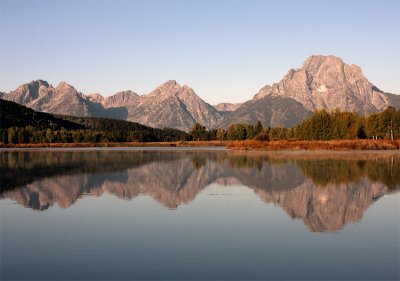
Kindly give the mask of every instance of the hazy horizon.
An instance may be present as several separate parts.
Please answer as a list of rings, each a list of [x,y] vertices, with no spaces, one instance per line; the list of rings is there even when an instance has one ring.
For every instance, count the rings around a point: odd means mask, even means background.
[[[211,104],[223,102],[242,102],[252,98],[263,86],[277,82],[292,68],[299,68],[307,57],[316,54],[338,56],[346,63],[360,66],[364,74],[372,83],[385,92],[400,94],[400,83],[397,70],[400,60],[400,18],[400,2],[396,1],[232,1],[197,1],[193,2],[173,1],[71,1],[2,1],[0,3],[0,75],[1,91],[8,92],[29,81],[43,79],[56,86],[60,81],[65,81],[84,94],[98,93],[107,96],[129,89],[141,95],[148,93],[168,80],[176,80],[179,84],[191,86],[202,99]]]

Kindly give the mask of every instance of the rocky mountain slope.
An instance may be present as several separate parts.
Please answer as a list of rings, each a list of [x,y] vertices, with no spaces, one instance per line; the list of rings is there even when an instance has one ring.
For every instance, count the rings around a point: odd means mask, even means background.
[[[268,96],[279,96],[292,98],[304,105],[308,110],[324,109],[333,110],[337,108],[343,111],[350,111],[365,114],[383,110],[390,105],[398,107],[400,102],[400,96],[382,92],[375,86],[364,76],[360,67],[354,64],[350,65],[346,64],[338,57],[332,56],[312,55],[305,61],[300,69],[291,69],[279,83],[265,86],[255,95],[254,99],[258,99]]]
[[[230,112],[235,110],[241,106],[243,104],[241,103],[221,103],[212,106],[218,111],[223,112]]]
[[[0,98],[16,102],[36,110],[50,113],[65,114],[80,116],[106,117],[138,122],[148,126],[161,128],[168,127],[189,131],[194,123],[199,123],[209,128],[227,127],[232,124],[239,123],[255,123],[259,120],[266,126],[281,126],[288,127],[298,124],[307,116],[317,109],[352,111],[367,114],[383,110],[388,106],[400,107],[400,96],[383,92],[367,80],[358,66],[345,64],[339,57],[315,55],[308,58],[300,69],[291,69],[280,82],[265,86],[250,100],[241,104],[223,103],[213,106],[204,101],[187,85],[182,86],[173,80],[166,82],[147,95],[139,95],[129,90],[117,93],[109,97],[104,97],[97,93],[85,95],[63,81],[55,88],[46,81],[38,80],[19,86],[16,90],[9,93],[0,93]]]
[[[129,90],[125,90],[127,91],[122,91],[108,97],[104,97],[100,94],[99,93],[95,93],[88,95],[87,96],[90,101],[94,103],[98,103],[102,105],[104,108],[123,107],[130,106],[134,106],[139,98],[139,95]]]
[[[347,65],[339,57],[315,55],[308,58],[300,69],[291,69],[279,83],[264,86],[252,99],[242,104],[235,110],[226,114],[217,126],[227,128],[230,124],[245,123],[255,124],[259,119],[265,126],[277,126],[290,127],[298,124],[315,110],[320,109],[348,111],[366,114],[382,111],[390,105],[400,109],[400,96],[382,92],[365,78],[362,73],[361,68],[355,65]]]
[[[15,90],[3,96],[3,98],[26,106],[35,110],[49,113],[66,114],[81,116],[92,116],[91,107],[91,103],[89,99],[70,85],[64,82],[62,82],[55,88],[47,82],[42,80],[37,80],[20,86]]]
[[[138,102],[135,106],[128,107],[128,120],[144,124],[151,124],[151,126],[160,128],[167,127],[171,127],[187,131],[191,129],[192,125],[197,122],[209,128],[213,127],[220,119],[221,115],[215,108],[205,102],[189,87],[185,85],[181,87],[175,80],[170,80],[163,84],[147,95],[141,96]]]
[[[104,99],[100,102],[105,108],[120,107],[134,106],[137,102],[139,98],[139,95],[129,90],[125,90],[127,91],[122,91],[115,94],[109,97],[103,98]]]
[[[258,120],[261,121],[264,127],[291,127],[298,124],[305,118],[312,114],[312,112],[306,108],[300,103],[293,99],[279,96],[267,96],[265,97],[251,100],[244,103],[236,110],[226,115],[223,119],[217,126],[218,127],[226,128],[233,124],[243,123],[256,124]]]
[[[132,91],[123,91],[109,97],[104,97],[97,93],[85,95],[78,91],[72,86],[65,82],[62,82],[55,88],[47,82],[43,80],[37,80],[20,86],[14,91],[7,94],[2,93],[0,98],[16,102],[38,111],[65,115],[84,116],[105,117],[121,119],[140,123],[148,126],[160,128],[169,127],[189,131],[194,123],[198,122],[209,128],[213,127],[221,118],[222,114],[218,112],[215,108],[205,102],[188,86],[180,86],[176,81],[172,80],[163,84],[147,95],[140,96]]]

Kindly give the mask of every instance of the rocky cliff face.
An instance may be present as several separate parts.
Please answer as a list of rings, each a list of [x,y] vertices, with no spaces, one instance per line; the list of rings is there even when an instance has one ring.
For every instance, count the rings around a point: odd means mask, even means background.
[[[102,103],[104,99],[104,98],[101,94],[97,93],[95,93],[87,95],[87,97],[91,102],[98,103]]]
[[[185,131],[189,131],[194,123],[199,123],[209,128],[215,125],[219,120],[221,116],[212,106],[206,103],[199,97],[195,93],[189,86],[180,86],[176,81],[172,80],[163,84],[147,95],[141,96],[137,105],[128,108],[128,120],[155,127],[162,128],[167,127],[180,129]]]
[[[337,108],[343,111],[350,111],[365,114],[383,110],[390,105],[399,106],[400,96],[388,94],[381,91],[375,86],[369,82],[362,72],[360,66],[345,64],[340,58],[333,56],[314,55],[308,58],[304,63],[300,69],[291,69],[279,83],[265,86],[255,95],[254,99],[258,99],[268,96],[277,96],[288,97],[294,99],[305,106],[308,110],[324,109],[333,110]]]
[[[10,100],[20,104],[27,105],[42,96],[46,96],[46,92],[56,90],[45,81],[43,80],[37,80],[26,84],[24,84],[18,87],[15,91],[12,91],[3,97],[7,99],[8,100]]]
[[[253,99],[242,104],[233,111],[227,113],[217,126],[227,128],[230,124],[245,123],[255,124],[259,119],[264,126],[275,126],[290,127],[298,124],[315,110],[320,109],[348,111],[366,114],[384,110],[388,106],[400,107],[400,96],[382,92],[364,77],[360,68],[355,65],[347,65],[339,57],[315,55],[308,58],[300,69],[291,69],[279,83],[263,87]]]
[[[127,91],[122,91],[117,93],[112,96],[104,98],[101,102],[101,103],[105,108],[118,107],[123,107],[134,106],[136,105],[139,98],[139,95],[129,90],[125,90]]]
[[[92,103],[89,98],[79,92],[72,86],[65,82],[61,82],[56,88],[42,80],[37,80],[20,86],[15,90],[3,96],[4,99],[13,101],[31,108],[37,111],[51,113],[81,116],[94,116],[91,111]]]
[[[169,127],[189,131],[194,123],[199,123],[209,128],[218,123],[222,116],[217,110],[197,96],[193,89],[187,86],[181,86],[175,81],[171,80],[158,87],[154,91],[147,95],[140,96],[130,90],[117,93],[109,97],[104,97],[97,93],[88,95],[87,96],[79,92],[72,86],[63,81],[55,88],[50,85],[45,81],[41,80],[36,80],[18,87],[16,90],[6,94],[2,94],[1,98],[13,101],[31,108],[37,111],[59,114],[79,116],[86,116],[103,117],[123,119],[140,123],[149,126],[160,128]]]
[[[235,110],[240,107],[241,104],[242,106],[242,103],[221,103],[212,106],[218,111],[223,112],[230,112]]]
[[[291,69],[279,83],[265,86],[250,100],[242,104],[221,103],[213,107],[204,101],[188,86],[181,86],[173,80],[167,82],[157,88],[149,94],[140,96],[130,90],[117,93],[109,97],[104,97],[97,93],[86,96],[67,83],[63,82],[55,88],[45,81],[38,80],[22,85],[8,94],[0,93],[0,98],[14,101],[38,111],[61,114],[116,118],[132,121],[159,128],[169,127],[189,131],[194,123],[199,123],[208,128],[227,127],[231,124],[240,123],[255,123],[259,120],[266,126],[280,126],[289,127],[299,123],[314,110],[319,109],[350,111],[366,114],[383,110],[388,106],[400,107],[400,96],[383,92],[368,81],[358,66],[345,64],[339,57],[315,55],[308,58],[300,69]]]

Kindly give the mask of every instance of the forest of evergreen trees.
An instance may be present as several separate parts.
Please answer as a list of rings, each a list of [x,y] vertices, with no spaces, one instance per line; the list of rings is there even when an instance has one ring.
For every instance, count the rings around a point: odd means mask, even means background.
[[[168,128],[160,129],[153,128],[136,123],[120,120],[104,118],[84,117],[79,117],[56,115],[38,112],[15,103],[0,99],[0,142],[8,144],[29,143],[80,143],[87,142],[91,143],[102,142],[146,142],[177,141],[190,139],[190,135],[182,131]]]
[[[208,130],[200,124],[194,124],[192,130],[188,133],[179,130],[166,128],[162,129],[153,128],[129,121],[103,118],[65,116],[37,112],[18,104],[0,99],[0,142],[6,144],[29,143],[59,143],[136,142],[198,141],[221,140],[245,140],[252,139],[265,141],[284,140],[329,140],[352,139],[400,139],[400,110],[390,107],[380,113],[375,113],[368,116],[362,116],[356,113],[320,110],[295,127],[289,128],[269,127],[264,129],[260,121],[255,124],[238,124],[232,125],[227,129],[218,129]]]
[[[324,110],[319,110],[300,124],[291,128],[272,127],[264,128],[259,121],[256,125],[246,124],[235,124],[230,126],[227,130],[221,129],[208,131],[201,125],[195,124],[190,134],[194,140],[244,140],[251,139],[267,141],[284,140],[330,140],[353,139],[400,139],[400,111],[392,107],[388,107],[385,111],[367,116],[362,116],[356,113],[335,111],[331,112]]]

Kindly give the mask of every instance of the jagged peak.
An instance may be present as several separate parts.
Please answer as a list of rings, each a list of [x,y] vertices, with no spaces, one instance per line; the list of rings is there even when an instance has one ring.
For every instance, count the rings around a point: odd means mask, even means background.
[[[311,55],[305,60],[304,64],[311,62],[328,62],[328,61],[332,62],[336,62],[343,63],[343,60],[339,57],[332,55]]]
[[[17,88],[32,87],[38,87],[38,88],[42,86],[49,87],[50,87],[50,85],[47,81],[39,79],[35,80],[32,80],[31,82],[24,84],[21,85]]]
[[[348,68],[347,69],[352,73],[362,78],[363,74],[361,67],[355,64],[350,64],[352,65],[347,64],[339,57],[338,57],[331,55],[312,55],[305,61],[301,69],[300,70],[307,72],[319,69],[323,66],[330,66],[337,67],[338,70],[342,67]]]
[[[159,86],[149,94],[149,96],[153,96],[154,95],[167,97],[168,96],[174,95],[180,91],[183,87],[179,85],[176,81],[177,80],[168,80],[168,81],[164,83]]]
[[[181,87],[177,82],[176,80],[168,80],[168,81],[164,83],[159,87],[171,88],[176,87],[176,86]]]
[[[303,64],[300,70],[307,71],[315,69],[319,69],[320,67],[324,65],[335,66],[340,66],[344,65],[344,63],[342,59],[338,57],[331,55],[313,55],[309,57],[308,57]]]
[[[103,96],[99,93],[94,93],[87,95],[90,97],[100,98],[103,98]]]
[[[75,88],[71,85],[68,83],[64,81],[63,81],[61,82],[60,82],[56,88],[57,90],[61,90],[74,89],[75,91]]]
[[[195,95],[197,96],[193,89],[189,86],[187,85],[183,85],[182,88],[183,91],[181,91],[185,94],[190,94]]]
[[[41,79],[37,79],[37,80],[32,81],[32,83],[36,83],[40,85],[38,86],[43,86],[50,87],[50,84],[46,81]]]
[[[93,93],[86,96],[90,99],[89,100],[96,102],[98,102],[104,100],[104,98],[101,94],[97,93]]]

